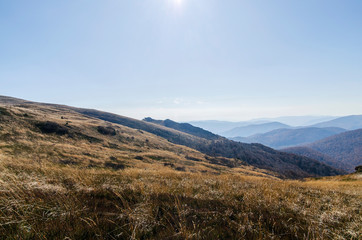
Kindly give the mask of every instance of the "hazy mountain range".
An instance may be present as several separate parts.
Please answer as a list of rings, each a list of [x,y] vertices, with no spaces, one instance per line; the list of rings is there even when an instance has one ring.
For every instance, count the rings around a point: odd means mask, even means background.
[[[248,137],[235,137],[230,139],[234,139],[232,140],[248,143],[260,143],[267,146],[278,149],[287,147],[310,143],[342,132],[347,131],[343,128],[331,127],[322,128],[312,127],[305,127],[307,128],[288,129],[286,128],[276,129],[272,131],[260,134],[253,135]]]
[[[217,134],[221,134],[224,132],[230,131],[231,129],[251,125],[261,124],[275,122],[279,122],[283,124],[296,127],[297,126],[308,126],[319,123],[335,119],[338,117],[328,116],[283,116],[285,117],[269,118],[263,118],[255,119],[247,121],[232,122],[228,121],[208,120],[202,121],[190,121],[189,123],[195,126],[199,127]]]
[[[315,127],[317,128],[334,127],[342,128],[348,130],[354,130],[362,127],[362,115],[352,115],[350,116],[337,117],[327,116],[318,117],[304,116],[283,117],[271,119],[266,118],[240,122],[216,121],[212,120],[206,121],[192,121],[188,123],[193,125],[226,137],[247,137],[256,134],[260,134],[280,128],[298,128]]]
[[[253,124],[260,124],[268,122],[263,120],[258,120],[252,121],[254,120],[248,121],[234,122],[226,121],[210,120],[206,120],[204,121],[190,121],[189,123],[193,125],[204,129],[212,132],[216,134],[220,134],[226,131],[228,131],[234,128],[239,127],[245,126]]]
[[[311,143],[320,139],[349,130],[354,130],[362,127],[362,115],[353,115],[349,116],[345,116],[307,126],[292,126],[279,122],[271,122],[255,123],[237,127],[234,127],[226,131],[220,133],[220,135],[224,136],[236,141],[248,143],[259,143],[276,149],[289,147]],[[217,124],[225,126],[224,128],[233,126],[227,122],[228,125],[225,125],[225,122],[217,122]],[[319,120],[331,118],[329,117],[322,117],[324,118],[319,118]],[[214,126],[215,122],[206,122]],[[288,118],[292,118],[295,120],[299,117],[285,117]],[[312,121],[317,121],[317,117]]]
[[[259,143],[269,147],[287,152],[312,158],[337,168],[352,172],[357,165],[362,165],[362,152],[361,130],[355,130],[362,128],[362,115],[350,115],[352,116],[334,117],[329,116],[321,117],[281,117],[277,119],[281,122],[275,121],[270,122],[269,119],[261,119],[245,122],[234,122],[210,121],[192,122],[198,126],[203,126],[207,129],[213,130],[223,136],[228,137],[232,140],[245,143]],[[286,122],[291,123],[298,123],[298,125],[287,125]]]
[[[269,122],[271,123],[255,124],[249,125],[241,127],[237,127],[225,132],[221,133],[222,136],[229,137],[229,138],[234,137],[245,137],[260,133],[268,132],[276,129],[285,128],[290,128],[290,126],[283,124],[279,122]]]

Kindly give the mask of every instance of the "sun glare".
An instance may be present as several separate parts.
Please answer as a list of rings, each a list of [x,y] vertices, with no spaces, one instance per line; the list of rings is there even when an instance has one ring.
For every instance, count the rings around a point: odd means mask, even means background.
[[[173,0],[176,5],[178,6],[182,5],[183,1],[184,0]]]

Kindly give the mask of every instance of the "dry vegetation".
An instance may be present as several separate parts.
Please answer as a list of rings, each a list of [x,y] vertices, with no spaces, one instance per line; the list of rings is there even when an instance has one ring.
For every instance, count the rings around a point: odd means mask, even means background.
[[[267,172],[249,166],[230,168],[214,164],[204,155],[192,149],[172,144],[152,134],[71,113],[67,113],[44,107],[13,106],[1,108],[0,123],[0,239],[7,239],[360,239],[362,226],[362,188],[361,175],[353,175],[298,181],[281,180]],[[35,124],[45,120],[55,122],[69,130],[67,134],[43,133]],[[98,132],[98,126],[112,126],[116,131],[116,135]]]
[[[1,170],[0,221],[0,235],[13,239],[63,239],[67,237],[71,239],[256,239],[359,239],[361,232],[361,180],[334,181],[336,180],[286,181],[277,180],[234,174],[225,174],[217,175],[181,172],[164,168],[159,170],[128,169],[115,171],[104,169],[81,169],[68,166],[64,168],[20,162],[2,163]]]

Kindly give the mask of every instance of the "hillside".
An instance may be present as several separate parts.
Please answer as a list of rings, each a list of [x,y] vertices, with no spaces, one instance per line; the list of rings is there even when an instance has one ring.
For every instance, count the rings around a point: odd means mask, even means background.
[[[241,127],[237,127],[223,133],[220,135],[231,138],[234,137],[245,137],[250,136],[256,134],[268,132],[277,129],[284,128],[288,128],[291,126],[277,122],[269,122],[271,123],[255,124],[249,125]]]
[[[349,130],[355,130],[361,128],[362,128],[362,115],[350,115],[352,116],[348,116],[337,118],[336,119],[320,123],[313,125],[313,127],[336,127],[343,128]]]
[[[354,169],[355,166],[352,165],[347,162],[340,162],[332,157],[315,150],[309,147],[303,146],[296,146],[294,147],[290,147],[282,149],[280,150],[282,151],[299,155],[314,159],[324,163],[328,165],[339,169],[343,169],[347,172],[351,172],[351,169]]]
[[[68,113],[71,114],[78,113],[74,116],[80,116],[97,121],[101,120],[126,127],[131,128],[141,134],[145,132],[161,137],[164,141],[186,146],[194,149],[206,155],[205,160],[221,165],[234,168],[249,164],[256,167],[275,172],[285,177],[294,178],[313,176],[333,175],[343,173],[340,171],[330,167],[319,162],[308,158],[280,152],[274,150],[258,144],[248,144],[238,143],[221,137],[217,140],[212,140],[198,137],[153,123],[150,123],[129,118],[110,113],[95,110],[75,108],[66,106],[28,102],[16,99],[12,102],[10,98],[5,98],[8,105],[12,103],[11,107],[19,107],[24,109],[31,108],[42,108],[47,109],[43,115],[55,112],[62,114]],[[68,120],[63,119],[63,125]],[[135,154],[127,155],[131,157]],[[112,144],[118,144],[113,141]]]
[[[335,159],[339,162],[345,165],[344,169],[349,170],[347,171],[353,172],[355,166],[362,164],[362,128],[357,130],[349,131],[320,140],[306,146],[315,150],[331,157]]]
[[[0,156],[11,161],[21,161],[28,162],[35,158],[39,165],[99,169],[105,169],[116,170],[130,168],[165,169],[174,169],[178,171],[210,173],[219,174],[223,172],[242,172],[246,174],[272,176],[277,174],[250,166],[246,163],[240,160],[209,156],[187,147],[171,143],[165,139],[150,133],[86,116],[57,105],[40,104],[21,102],[20,104],[0,105]]]
[[[289,129],[277,129],[263,134],[259,134],[247,137],[242,138],[240,137],[232,138],[233,140],[248,143],[260,143],[267,146],[278,149],[283,148],[310,143],[330,136],[344,132],[346,130],[341,128],[331,127],[327,128],[305,127],[307,128]]]
[[[355,167],[362,164],[362,128],[357,130],[349,131],[339,134],[331,136],[304,146],[295,147],[282,149],[282,151],[312,158],[316,159],[329,165],[337,168],[342,169],[348,172],[353,172],[355,169]]]

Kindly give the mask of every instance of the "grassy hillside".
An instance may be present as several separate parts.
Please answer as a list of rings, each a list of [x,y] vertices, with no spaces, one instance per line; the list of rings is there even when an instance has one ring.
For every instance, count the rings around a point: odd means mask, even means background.
[[[361,218],[362,188],[361,175],[307,180],[303,181],[281,180],[274,173],[252,167],[232,158],[208,156],[188,147],[174,144],[154,134],[80,114],[66,107],[20,102],[16,104],[2,105],[0,109],[0,237],[7,239],[331,239],[335,238],[358,239],[361,234]],[[164,129],[151,124],[156,130]],[[187,135],[190,139],[194,139],[192,135]],[[174,130],[163,128],[169,132]]]
[[[220,173],[224,171],[238,171],[253,172],[254,167],[250,166],[240,160],[208,156],[190,148],[173,144],[166,140],[150,133],[88,117],[71,111],[44,105],[23,104],[16,106],[6,106],[0,107],[0,154],[10,159],[28,161],[28,159],[35,159],[41,164],[47,164],[59,166],[68,166],[86,168],[104,168],[116,170],[127,168],[171,168],[180,171]],[[260,170],[258,174],[265,171]]]
[[[333,127],[323,128],[309,127],[304,128],[292,129],[282,128],[284,129],[277,129],[266,133],[254,135],[249,137],[239,138],[233,138],[234,140],[249,143],[260,143],[267,146],[278,149],[283,148],[299,145],[310,143],[346,131],[345,129]]]

